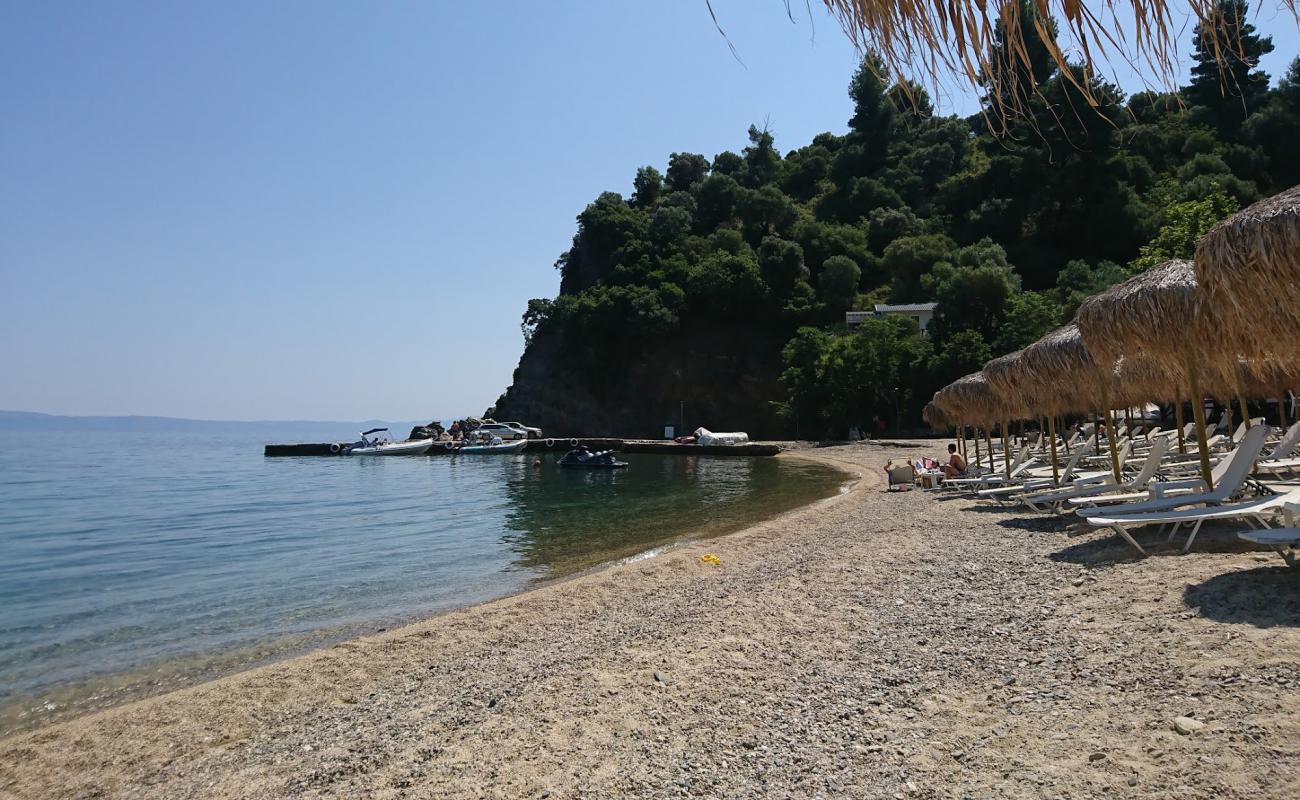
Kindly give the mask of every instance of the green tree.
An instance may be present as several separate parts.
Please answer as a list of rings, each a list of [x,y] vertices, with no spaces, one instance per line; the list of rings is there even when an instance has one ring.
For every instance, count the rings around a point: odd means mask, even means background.
[[[522,317],[521,328],[526,345],[530,344],[537,330],[554,311],[555,303],[551,299],[536,298],[528,300],[527,308]]]
[[[641,208],[647,208],[653,206],[658,199],[662,189],[663,181],[662,175],[653,166],[645,166],[638,169],[633,183],[634,191],[631,200],[631,204]]]
[[[780,297],[790,297],[799,281],[807,282],[810,272],[804,262],[804,251],[797,243],[774,236],[766,236],[761,242],[758,251],[758,261],[764,281]]]
[[[1216,188],[1204,199],[1170,203],[1164,210],[1163,222],[1155,236],[1149,243],[1141,247],[1139,255],[1129,264],[1130,272],[1140,272],[1170,259],[1189,259],[1194,257],[1196,242],[1218,222],[1238,210],[1237,202]]]
[[[1014,293],[1008,299],[1004,316],[993,344],[994,351],[1001,354],[1021,349],[1033,343],[1062,323],[1061,310],[1048,293],[1023,291]]]
[[[1081,259],[1076,259],[1067,263],[1063,269],[1058,273],[1056,287],[1056,301],[1061,319],[1071,319],[1075,312],[1086,298],[1130,277],[1128,272],[1122,267],[1112,262],[1102,261],[1094,265]]]
[[[842,313],[851,307],[861,278],[861,270],[855,262],[844,256],[832,256],[824,262],[818,276],[818,294],[823,303],[837,313]]]
[[[745,184],[751,188],[758,188],[774,182],[781,168],[781,158],[775,148],[774,137],[765,127],[761,130],[752,124],[748,130],[750,146],[746,147],[743,154],[745,166],[744,172]]]
[[[941,234],[928,234],[916,236],[904,236],[890,243],[884,250],[882,263],[886,273],[892,277],[891,301],[899,303],[917,302],[929,299],[929,295],[922,289],[922,280],[937,264],[946,262],[954,257],[956,246],[950,238]]]
[[[1245,0],[1220,0],[1208,21],[1196,25],[1193,40],[1194,50],[1190,84],[1182,91],[1186,99],[1223,133],[1234,132],[1249,114],[1261,107],[1267,94],[1269,75],[1258,68],[1261,58],[1274,50],[1271,38],[1257,35],[1255,27],[1247,21],[1248,7]]]
[[[692,153],[671,153],[666,176],[666,187],[671,191],[689,191],[708,174],[709,162],[703,155]]]

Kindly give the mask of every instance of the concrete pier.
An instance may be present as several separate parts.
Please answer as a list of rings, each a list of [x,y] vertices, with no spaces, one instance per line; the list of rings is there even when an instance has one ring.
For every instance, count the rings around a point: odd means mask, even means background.
[[[690,445],[658,440],[632,440],[592,437],[555,437],[529,441],[525,452],[534,453],[554,452],[559,456],[581,443],[593,451],[612,450],[628,453],[644,453],[682,455],[734,456],[773,456],[781,451],[780,445],[761,443],[750,443],[735,445]],[[264,455],[268,457],[321,456],[341,455],[346,443],[328,443],[269,444],[265,446]],[[455,454],[459,448],[459,442],[435,442],[428,452],[430,456]]]

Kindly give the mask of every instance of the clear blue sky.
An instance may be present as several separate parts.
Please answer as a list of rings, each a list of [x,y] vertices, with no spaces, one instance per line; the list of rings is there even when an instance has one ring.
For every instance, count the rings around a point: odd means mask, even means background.
[[[713,5],[745,64],[738,63],[713,27],[703,0],[511,4],[282,2],[22,4],[9,0],[0,14],[0,408],[71,414],[149,414],[228,419],[408,419],[481,412],[506,386],[523,347],[518,322],[529,297],[555,296],[559,278],[552,264],[573,237],[575,215],[602,190],[628,191],[637,165],[664,166],[669,152],[740,150],[749,124],[769,121],[783,150],[801,145],[821,130],[843,131],[851,109],[844,90],[858,58],[837,28],[824,17],[791,25],[779,1],[721,0]],[[1294,23],[1267,11],[1260,27],[1275,34],[1279,50],[1266,65],[1275,76],[1297,51]],[[946,108],[969,112],[971,100],[957,97]]]

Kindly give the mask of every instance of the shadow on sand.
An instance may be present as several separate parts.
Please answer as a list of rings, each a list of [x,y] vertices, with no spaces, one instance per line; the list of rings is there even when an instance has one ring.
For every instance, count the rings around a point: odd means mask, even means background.
[[[1300,569],[1287,568],[1279,558],[1277,566],[1267,566],[1217,575],[1199,584],[1187,586],[1184,593],[1184,602],[1189,608],[1197,610],[1202,617],[1222,622],[1243,623],[1263,628],[1282,626],[1300,627]]]

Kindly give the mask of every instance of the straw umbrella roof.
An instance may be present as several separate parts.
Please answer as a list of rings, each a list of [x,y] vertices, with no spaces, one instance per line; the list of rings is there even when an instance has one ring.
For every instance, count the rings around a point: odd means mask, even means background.
[[[986,425],[998,421],[1002,418],[1002,405],[982,373],[976,372],[960,378],[937,392],[934,401],[937,407],[946,417],[966,422]]]
[[[1294,334],[1300,323],[1300,189],[1299,185],[1254,204],[1219,223],[1197,244],[1195,270],[1206,295],[1220,309],[1226,323],[1224,333],[1232,338],[1241,350],[1252,356],[1273,352],[1300,357],[1300,340]]]
[[[1129,352],[1166,356],[1183,356],[1191,346],[1202,355],[1223,355],[1221,348],[1210,354],[1197,344],[1217,341],[1220,332],[1197,282],[1192,261],[1171,259],[1085,300],[1078,309],[1075,319],[1087,348],[1102,358],[1115,358]]]
[[[934,401],[930,401],[924,407],[922,411],[922,419],[932,430],[945,430],[950,427],[949,422],[943,412],[938,407]]]
[[[1070,323],[1047,334],[1023,350],[1019,362],[1026,395],[1034,398],[1033,406],[1051,414],[1063,414],[1096,410],[1100,405],[1103,370],[1085,344],[1077,325]]]
[[[1009,405],[1021,408],[1028,406],[1024,397],[1020,364],[1023,349],[994,358],[981,371],[992,390]]]
[[[1151,401],[1170,402],[1180,400],[1185,393],[1186,377],[1172,359],[1162,359],[1143,354],[1133,355],[1122,356],[1115,368],[1116,403],[1123,406],[1139,406]]]

